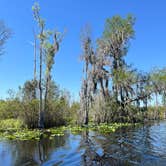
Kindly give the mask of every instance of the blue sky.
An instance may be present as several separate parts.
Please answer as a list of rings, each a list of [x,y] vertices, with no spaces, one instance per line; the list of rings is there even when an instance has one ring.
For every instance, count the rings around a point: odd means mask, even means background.
[[[92,36],[94,40],[101,36],[106,18],[111,17],[118,14],[124,17],[129,13],[133,14],[136,18],[135,30],[136,34],[135,39],[132,41],[130,50],[126,58],[127,62],[132,64],[137,68],[144,71],[149,71],[152,67],[157,66],[161,67],[166,66],[166,1],[164,0],[46,0],[39,0],[41,8],[41,14],[46,20],[47,27],[51,29],[55,28],[60,31],[67,29],[66,35],[62,43],[59,53],[56,55],[54,68],[52,74],[55,81],[59,84],[61,88],[65,88],[69,90],[73,96],[78,97],[81,82],[82,72],[82,65],[79,59],[79,55],[81,55],[80,40],[80,32],[82,27],[87,23],[91,25],[92,31]],[[32,29],[35,27],[31,9],[34,1],[28,0],[0,0],[0,19],[5,21],[6,24],[12,29],[14,33],[11,39],[6,43],[6,53],[0,57],[0,97],[2,98],[6,97],[6,93],[9,88],[13,89],[17,89],[18,86],[23,84],[27,80],[33,78],[33,48],[29,41],[33,41],[33,36]]]

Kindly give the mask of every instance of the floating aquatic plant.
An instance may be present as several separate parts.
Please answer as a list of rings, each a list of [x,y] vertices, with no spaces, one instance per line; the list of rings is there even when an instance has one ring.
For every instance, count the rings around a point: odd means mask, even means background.
[[[122,127],[125,127],[133,125],[134,124],[128,123],[115,123],[109,124],[103,123],[99,125],[89,124],[91,125],[81,127],[81,126],[66,126],[54,128],[46,129],[42,130],[34,129],[32,130],[25,128],[20,127],[20,125],[14,125],[14,127],[6,128],[6,129],[3,127],[0,128],[0,137],[1,139],[20,140],[39,140],[44,137],[44,138],[47,137],[50,139],[52,139],[57,136],[64,136],[66,130],[71,132],[73,134],[78,134],[86,130],[91,130],[96,131],[107,134],[115,132],[118,129]],[[3,123],[5,123],[4,121]],[[17,123],[19,123],[18,121]]]

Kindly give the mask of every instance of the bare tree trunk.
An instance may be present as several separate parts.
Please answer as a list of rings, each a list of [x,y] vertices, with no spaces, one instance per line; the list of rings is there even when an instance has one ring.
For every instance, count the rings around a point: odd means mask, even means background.
[[[118,69],[118,61],[115,57],[113,64],[115,64],[113,66],[114,72],[115,70],[115,75],[114,76],[116,82],[118,79],[117,71]],[[114,83],[113,88],[114,86],[114,94],[116,102],[116,103],[120,103],[118,101],[118,87],[117,83],[118,82]]]
[[[105,91],[103,84],[103,79],[101,77],[100,81],[100,85],[102,90],[102,93],[105,99],[106,96]]]
[[[84,124],[87,125],[88,125],[89,121],[89,114],[87,109],[86,107],[85,114],[85,119]]]
[[[88,90],[87,77],[87,69],[86,72],[86,79],[85,92],[85,101],[86,99],[85,104],[85,115],[84,124],[87,125],[89,121],[89,105],[88,94]]]
[[[40,67],[39,82],[39,93],[40,97],[39,104],[39,123],[38,121],[39,128],[44,128],[44,112],[42,106],[43,106],[42,99],[42,63],[43,57],[42,59],[43,53],[43,41],[41,38],[40,49]],[[43,33],[44,28],[42,25],[41,34],[42,37]]]
[[[49,76],[47,76],[46,81],[46,85],[45,89],[46,87],[45,91],[44,102],[44,111],[46,111],[47,107],[47,103],[48,99],[46,98],[48,98],[48,94],[49,84],[49,79],[50,81]]]
[[[159,112],[158,107],[158,98],[157,93],[155,93],[156,99],[156,106],[155,115],[155,119],[158,119],[158,114],[159,116],[158,110]]]
[[[36,95],[37,83],[36,69],[36,44],[37,46],[36,41],[36,36],[35,31],[33,31],[34,35],[34,81],[33,79],[34,83],[34,99],[36,99]]]
[[[34,81],[36,81],[36,35],[34,30]]]

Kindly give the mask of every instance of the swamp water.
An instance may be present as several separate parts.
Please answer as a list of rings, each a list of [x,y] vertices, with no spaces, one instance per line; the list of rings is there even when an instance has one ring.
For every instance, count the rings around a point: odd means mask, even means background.
[[[107,134],[102,134],[98,132],[92,131],[83,131],[77,134],[73,134],[67,130],[63,136],[56,136],[51,139],[47,138],[47,137],[40,140],[21,141],[15,140],[0,140],[0,166],[39,166],[37,165],[45,166],[81,166],[93,166],[99,165],[103,166],[120,165],[125,166],[129,165],[152,166],[166,166],[166,121],[162,121],[158,122],[155,122],[151,124],[143,125],[135,127],[125,127],[113,133]]]

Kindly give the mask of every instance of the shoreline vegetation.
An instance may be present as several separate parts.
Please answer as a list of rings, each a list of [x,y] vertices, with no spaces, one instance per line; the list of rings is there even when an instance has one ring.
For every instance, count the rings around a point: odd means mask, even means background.
[[[150,73],[141,72],[130,64],[126,63],[126,57],[131,45],[131,41],[135,38],[135,32],[134,28],[136,19],[133,15],[128,15],[124,18],[118,15],[112,17],[107,19],[101,37],[92,42],[92,40],[89,28],[85,27],[81,35],[81,39],[82,53],[81,57],[83,68],[80,95],[80,101],[72,101],[71,96],[69,91],[60,88],[54,80],[52,71],[55,61],[55,57],[61,49],[61,44],[66,33],[53,30],[47,29],[46,22],[41,16],[39,3],[35,3],[32,9],[35,23],[34,38],[34,77],[30,80],[28,80],[15,91],[11,89],[8,92],[8,98],[0,101],[0,138],[25,140],[36,139],[49,135],[50,139],[54,137],[63,135],[65,130],[69,130],[74,133],[79,132],[85,129],[94,130],[105,133],[110,133],[115,131],[122,127],[126,127],[152,120],[166,119],[166,68],[154,68]],[[0,22],[0,31],[5,32],[0,34],[0,54],[7,40],[11,35],[10,30]]]
[[[29,140],[39,140],[44,137],[45,138],[53,139],[56,136],[63,136],[65,133],[65,131],[69,131],[73,134],[77,134],[84,131],[88,130],[89,131],[95,131],[104,134],[110,134],[115,132],[119,129],[125,127],[131,127],[140,125],[140,123],[114,123],[110,124],[102,123],[98,125],[92,123],[88,125],[81,126],[71,125],[66,126],[56,127],[45,129],[39,130],[41,129],[30,129],[26,128],[20,120],[10,119],[6,119],[8,120],[2,120],[0,123],[0,139],[7,140],[22,140],[20,141]]]

